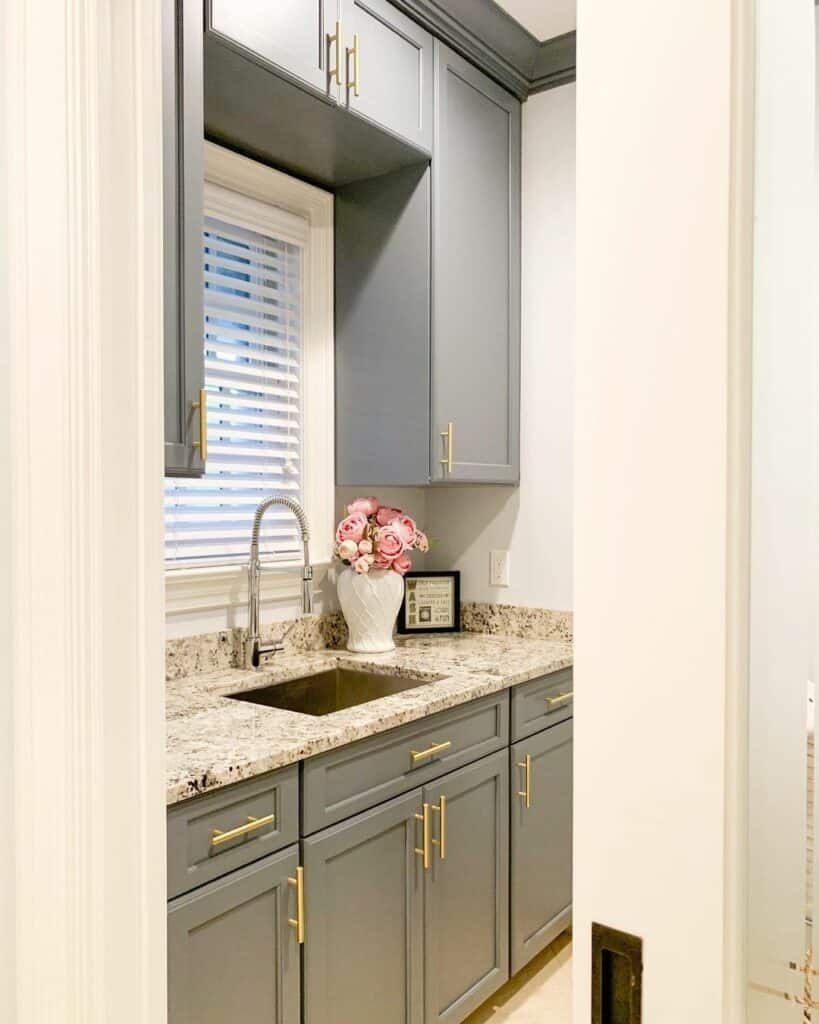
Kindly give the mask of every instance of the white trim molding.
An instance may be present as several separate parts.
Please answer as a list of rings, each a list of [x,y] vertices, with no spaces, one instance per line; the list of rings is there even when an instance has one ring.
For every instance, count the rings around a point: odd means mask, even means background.
[[[163,478],[161,25],[159,0],[9,0],[2,8],[0,87],[3,169],[0,173],[0,233],[5,251],[0,271],[8,371],[0,376],[0,450],[6,455],[1,518],[7,531],[9,571],[2,573],[0,614],[10,625],[10,647],[3,650],[3,710],[12,712],[0,738],[0,773],[6,792],[0,898],[4,947],[11,946],[11,960],[3,959],[3,1020],[15,1024],[159,1024],[166,1019],[165,975],[164,642],[162,547],[162,482]]]
[[[259,203],[259,215],[264,218],[271,205],[294,216],[291,240],[305,245],[302,386],[304,425],[303,499],[311,530],[311,553],[316,567],[331,561],[335,505],[334,476],[334,390],[333,195],[209,142],[205,144],[206,204],[240,219],[247,216],[248,198]],[[169,564],[166,574],[167,617],[181,621],[186,615],[225,609],[224,622],[211,623],[209,629],[240,624],[245,620],[235,612],[246,600],[246,564],[238,565],[176,568]],[[300,594],[300,580],[295,563],[282,563],[278,574],[265,574],[262,587],[262,604],[296,604]],[[277,222],[276,231],[284,236],[288,231]],[[307,238],[303,238],[302,225],[306,224]]]

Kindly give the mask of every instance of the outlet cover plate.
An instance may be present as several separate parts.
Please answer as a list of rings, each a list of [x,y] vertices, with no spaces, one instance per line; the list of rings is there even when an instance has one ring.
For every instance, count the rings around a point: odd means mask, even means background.
[[[490,586],[506,587],[510,587],[510,554],[508,550],[492,550],[490,553]]]

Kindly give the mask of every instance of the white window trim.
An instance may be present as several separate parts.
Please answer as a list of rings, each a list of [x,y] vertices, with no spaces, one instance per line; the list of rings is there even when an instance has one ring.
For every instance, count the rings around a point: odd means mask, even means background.
[[[333,286],[333,195],[211,143],[205,144],[205,182],[262,202],[275,205],[306,220],[309,234],[304,263],[303,364],[304,453],[303,500],[311,530],[311,556],[314,567],[328,566],[331,560],[334,519],[334,309]],[[246,602],[246,564],[165,569],[166,614],[236,607]],[[262,574],[261,598],[264,603],[290,603],[299,595],[298,561],[276,563],[278,571]],[[223,209],[230,199],[223,191],[218,200]]]

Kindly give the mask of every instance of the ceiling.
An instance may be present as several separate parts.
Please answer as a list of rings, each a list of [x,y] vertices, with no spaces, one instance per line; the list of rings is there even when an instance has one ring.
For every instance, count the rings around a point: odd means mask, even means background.
[[[540,41],[554,37],[576,29],[576,10],[577,0],[496,0],[499,6],[503,8]]]

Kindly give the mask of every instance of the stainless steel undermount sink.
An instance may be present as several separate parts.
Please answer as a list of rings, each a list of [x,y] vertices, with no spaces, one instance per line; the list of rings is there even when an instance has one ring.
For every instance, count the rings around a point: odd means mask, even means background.
[[[433,678],[403,677],[365,671],[344,667],[336,667],[318,673],[257,688],[224,695],[233,699],[313,716],[322,716],[347,708],[359,705],[387,696],[419,687],[443,678],[439,675]]]

